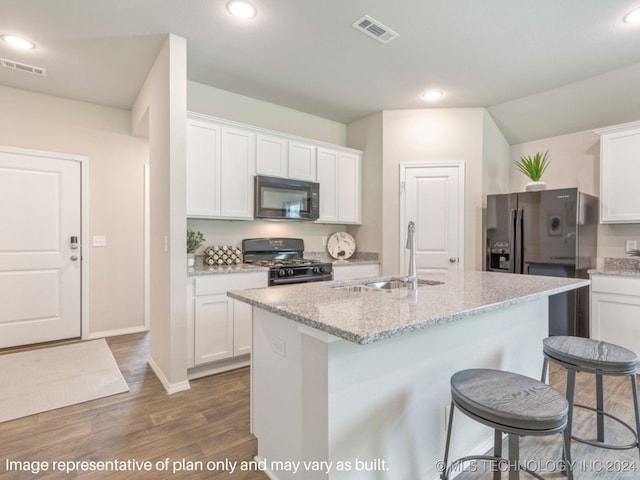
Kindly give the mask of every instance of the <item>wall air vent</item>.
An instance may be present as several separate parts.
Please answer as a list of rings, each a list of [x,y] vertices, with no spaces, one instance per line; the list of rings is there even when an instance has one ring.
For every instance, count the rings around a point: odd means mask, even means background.
[[[0,58],[0,65],[7,68],[24,72],[29,73],[40,76],[46,76],[46,69],[44,68],[30,65],[2,58]]]
[[[380,23],[367,15],[365,15],[352,24],[353,27],[371,37],[385,44],[398,37],[398,33]]]

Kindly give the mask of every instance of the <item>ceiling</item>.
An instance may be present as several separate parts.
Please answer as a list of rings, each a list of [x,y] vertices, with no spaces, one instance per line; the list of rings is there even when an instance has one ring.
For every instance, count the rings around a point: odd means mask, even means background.
[[[250,21],[241,21],[228,15],[225,0],[0,0],[0,32],[26,36],[37,44],[36,50],[19,52],[0,42],[0,57],[48,69],[44,78],[0,67],[0,84],[125,109],[130,108],[167,33],[173,33],[188,40],[188,79],[345,123],[381,110],[447,107],[487,107],[510,143],[514,143],[640,119],[640,24],[630,25],[621,22],[622,15],[640,5],[640,0],[397,0],[253,0],[259,15]],[[401,35],[386,45],[351,28],[352,23],[367,13]],[[446,95],[437,103],[427,104],[419,96],[428,87],[444,90]]]

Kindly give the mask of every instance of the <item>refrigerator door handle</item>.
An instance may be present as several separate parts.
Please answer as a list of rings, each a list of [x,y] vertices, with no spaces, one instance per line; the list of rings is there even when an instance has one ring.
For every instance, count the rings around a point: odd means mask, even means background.
[[[514,272],[519,274],[524,273],[523,270],[522,260],[523,254],[523,210],[518,208],[515,212],[515,240],[514,245],[515,255],[515,268]]]
[[[515,255],[516,250],[515,247],[515,242],[516,220],[516,210],[512,209],[510,212],[510,218],[509,241],[509,272],[514,274],[515,270],[515,264],[516,266]]]

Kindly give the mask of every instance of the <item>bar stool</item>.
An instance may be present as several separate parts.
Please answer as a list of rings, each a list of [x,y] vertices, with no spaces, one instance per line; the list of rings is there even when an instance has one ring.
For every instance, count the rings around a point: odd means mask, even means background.
[[[618,345],[586,338],[563,336],[556,336],[543,339],[543,349],[544,359],[542,375],[542,381],[546,379],[549,360],[567,369],[567,379],[566,396],[569,403],[568,422],[568,431],[572,433],[573,413],[573,406],[583,408],[596,412],[597,418],[597,441],[571,436],[574,440],[597,447],[620,450],[639,448],[638,435],[640,431],[640,411],[638,405],[638,396],[636,375],[638,356],[633,352]],[[604,411],[604,376],[630,376],[634,403],[636,430],[617,417]],[[595,374],[596,382],[596,408],[574,403],[576,372],[585,372]],[[631,443],[626,445],[614,445],[605,442],[604,419],[605,415],[627,428],[633,435],[635,440]]]
[[[572,480],[570,449],[570,437],[567,427],[568,402],[564,396],[552,387],[529,377],[505,371],[485,369],[471,369],[457,372],[451,378],[451,393],[452,399],[441,479],[448,480],[456,466],[472,460],[485,460],[493,462],[495,467],[508,461],[502,457],[502,433],[508,433],[508,450],[509,480],[516,480],[520,478],[520,469],[541,480],[545,478],[519,464],[519,436],[544,436],[563,432],[564,457],[568,480]],[[494,456],[469,456],[458,459],[447,466],[450,444],[454,410],[455,408],[478,422],[494,429]],[[494,480],[501,479],[501,468],[495,468]]]

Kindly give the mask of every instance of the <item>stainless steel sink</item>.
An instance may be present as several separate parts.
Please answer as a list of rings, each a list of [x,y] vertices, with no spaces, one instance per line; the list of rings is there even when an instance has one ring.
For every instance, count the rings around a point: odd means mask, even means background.
[[[364,285],[375,288],[382,289],[386,289],[390,290],[392,289],[407,288],[411,282],[405,282],[404,280],[396,279],[391,279],[391,280],[379,282],[367,283]],[[438,285],[443,284],[443,282],[431,280],[421,279],[417,279],[418,286],[425,285]]]
[[[369,283],[365,284],[366,286],[378,289],[385,289],[389,290],[393,289],[406,288],[409,284],[401,280],[397,280],[393,280],[385,281]]]
[[[409,286],[410,282],[406,282],[401,279],[390,279],[390,280],[342,286],[343,285],[335,285],[331,287],[346,290],[350,292],[383,291],[388,291],[405,288]],[[444,282],[422,279],[418,279],[418,286],[425,286],[440,285]]]

